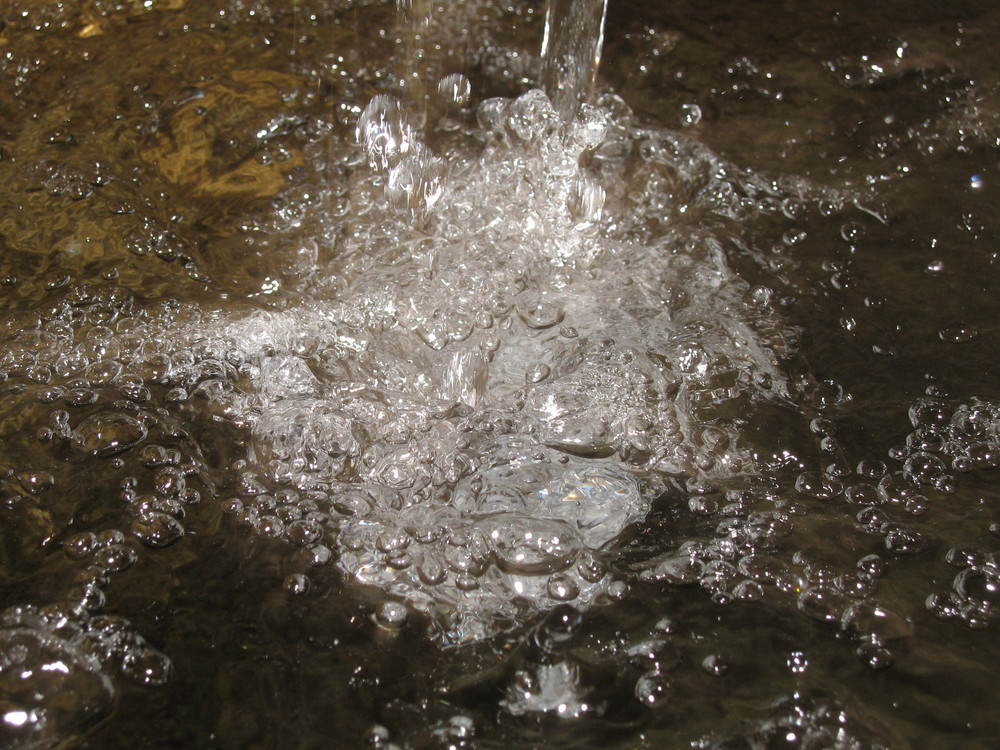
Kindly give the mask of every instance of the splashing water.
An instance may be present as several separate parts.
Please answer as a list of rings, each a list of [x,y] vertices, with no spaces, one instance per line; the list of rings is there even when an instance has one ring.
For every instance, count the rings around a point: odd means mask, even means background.
[[[376,231],[347,244],[329,274],[338,282],[337,302],[328,303],[323,279],[295,308],[217,322],[219,341],[231,342],[227,358],[245,374],[238,393],[222,391],[224,407],[251,430],[255,470],[267,484],[323,497],[312,537],[331,536],[340,569],[364,583],[378,586],[433,614],[445,642],[476,640],[563,600],[585,606],[620,592],[620,581],[602,571],[600,551],[645,514],[665,475],[740,476],[752,465],[733,428],[718,419],[708,431],[696,421],[739,398],[766,399],[787,388],[773,351],[740,315],[745,287],[727,269],[710,237],[679,254],[671,267],[637,279],[634,269],[653,264],[670,238],[643,244],[603,233],[603,188],[578,162],[606,141],[611,126],[623,152],[636,137],[623,119],[610,125],[608,112],[591,108],[565,128],[546,96],[536,89],[515,100],[488,100],[478,113],[489,144],[477,161],[443,184],[443,162],[419,142],[399,103],[379,94],[361,114],[356,134],[372,165],[384,174],[387,203]],[[202,322],[171,330],[167,338],[183,351],[210,344]],[[403,203],[394,200],[393,171],[409,163],[414,190]],[[668,309],[666,296],[679,284],[706,292]],[[640,170],[640,164],[607,162],[604,171]]]
[[[887,433],[910,433],[880,461],[855,420],[874,399],[839,385],[837,346],[801,322],[834,314],[848,363],[882,363],[907,348],[886,342],[879,311],[902,302],[874,293],[883,267],[900,226],[879,203],[923,161],[985,148],[997,131],[955,80],[926,73],[959,47],[911,58],[903,41],[880,57],[826,59],[822,79],[842,109],[921,83],[911,119],[827,133],[793,98],[823,103],[815,82],[745,56],[706,64],[711,52],[652,14],[627,34],[629,76],[612,71],[629,100],[594,86],[608,4],[550,0],[544,17],[529,5],[399,3],[395,14],[377,4],[217,2],[187,8],[183,2],[108,5],[18,4],[1,26],[3,210],[2,387],[0,690],[0,745],[18,748],[147,741],[116,732],[146,701],[188,706],[238,683],[238,711],[205,704],[212,735],[238,746],[324,744],[332,716],[357,745],[423,747],[546,745],[634,746],[638,740],[708,748],[783,742],[800,747],[907,747],[898,736],[922,736],[923,703],[945,648],[927,630],[972,639],[998,615],[998,553],[970,528],[990,512],[987,489],[973,510],[947,497],[998,465],[998,406],[921,381],[905,427],[885,418]],[[932,340],[976,353],[992,328],[934,319]],[[124,82],[111,34],[158,53]],[[952,259],[933,244],[919,263],[919,294],[950,273]],[[787,135],[739,133],[745,108],[780,114]],[[964,207],[949,248],[978,243],[987,221]],[[211,688],[191,676],[209,662],[254,665]],[[880,167],[858,166],[854,139],[871,138]],[[225,626],[210,618],[243,596],[244,621]],[[228,600],[197,609],[201,576]],[[27,42],[41,38],[69,56],[43,61]],[[267,682],[267,718],[254,723],[257,678]],[[991,175],[978,167],[968,189],[988,196]],[[191,732],[174,727],[162,745],[190,744]],[[45,98],[57,78],[65,96]]]

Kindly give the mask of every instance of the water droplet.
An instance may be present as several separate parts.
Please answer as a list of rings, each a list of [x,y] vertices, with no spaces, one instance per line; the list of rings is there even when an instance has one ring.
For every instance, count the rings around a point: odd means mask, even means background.
[[[576,221],[585,222],[596,222],[600,220],[606,197],[604,189],[592,179],[586,178],[578,178],[574,183],[568,201],[568,207],[570,214]]]
[[[446,102],[452,103],[460,107],[464,107],[468,105],[471,97],[472,88],[469,79],[461,74],[450,74],[439,80],[437,88],[439,96]]]
[[[395,165],[410,148],[412,136],[402,107],[399,101],[385,94],[378,94],[373,98],[359,117],[356,133],[357,141],[363,145],[367,153],[370,166],[375,169],[384,171]]]
[[[414,144],[406,155],[402,157],[396,165],[391,167],[385,187],[386,199],[393,208],[400,211],[423,212],[433,207],[441,197],[444,185],[446,171],[444,161],[419,144]]]

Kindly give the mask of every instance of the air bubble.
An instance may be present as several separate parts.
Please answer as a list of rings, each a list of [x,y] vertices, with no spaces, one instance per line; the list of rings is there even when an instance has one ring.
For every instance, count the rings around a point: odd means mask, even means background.
[[[560,571],[571,565],[581,545],[578,535],[565,525],[555,521],[532,520],[522,517],[513,516],[496,520],[490,524],[488,532],[494,548],[498,566],[507,572],[530,575]]]
[[[789,655],[786,661],[786,665],[791,673],[796,675],[805,673],[809,666],[809,661],[803,652],[799,651],[792,651]]]
[[[114,573],[124,571],[133,565],[137,559],[137,554],[133,549],[120,543],[109,545],[95,553],[93,560],[94,564],[100,565],[108,572]]]
[[[551,371],[548,365],[541,363],[535,363],[528,368],[525,377],[526,382],[530,384],[537,384],[549,377]]]
[[[880,671],[890,668],[893,664],[894,660],[890,652],[884,647],[876,643],[864,643],[857,647],[856,652],[859,659],[873,670]]]
[[[133,521],[130,527],[132,534],[146,545],[153,548],[160,548],[168,546],[180,539],[184,534],[184,529],[180,522],[168,514],[160,512],[150,512],[144,514]]]
[[[299,573],[295,573],[286,576],[283,582],[283,589],[288,593],[297,596],[304,595],[308,593],[311,587],[311,581],[305,574]]]
[[[70,559],[78,560],[83,559],[92,554],[96,546],[96,536],[90,532],[81,532],[70,537],[63,543],[63,547],[66,554]]]
[[[926,549],[928,545],[928,541],[923,535],[918,532],[911,530],[899,528],[889,531],[885,538],[885,546],[887,550],[898,555],[909,555],[918,554]]]
[[[400,602],[390,601],[384,601],[378,608],[375,615],[375,620],[380,627],[389,630],[397,630],[403,627],[406,623],[408,619],[408,611],[406,606]]]
[[[564,319],[564,313],[561,307],[553,303],[539,299],[518,304],[518,314],[528,327],[534,329],[546,329],[558,324]]]
[[[152,687],[162,686],[169,680],[172,670],[172,663],[167,656],[153,649],[147,648],[133,649],[124,657],[121,669],[121,673],[126,677],[141,685]]]
[[[628,584],[623,581],[613,581],[607,586],[606,593],[607,597],[612,601],[617,602],[621,602],[626,600],[630,594],[631,590]]]
[[[702,669],[708,674],[714,677],[724,677],[728,672],[729,667],[721,655],[714,654],[706,657],[702,662]]]
[[[818,472],[804,472],[797,477],[795,485],[796,490],[802,494],[819,499],[832,499],[842,492],[842,484],[837,480],[824,473]]]
[[[702,119],[702,110],[700,106],[696,104],[682,104],[680,107],[680,117],[682,125],[689,126],[693,126],[699,124]]]
[[[322,528],[316,521],[310,520],[296,520],[289,524],[286,529],[286,536],[292,543],[301,546],[307,546],[316,542],[322,537],[323,532]]]
[[[657,671],[652,671],[643,675],[637,680],[634,690],[634,695],[640,703],[651,708],[661,705],[669,699],[672,685],[669,678]]]
[[[443,566],[439,560],[432,556],[425,556],[418,565],[418,574],[421,580],[425,583],[432,586],[442,583],[446,577],[446,572]]]
[[[33,495],[38,495],[50,490],[55,483],[55,477],[49,472],[22,472],[16,475],[18,482],[25,491]]]
[[[606,574],[606,567],[601,561],[591,558],[587,558],[577,563],[577,572],[586,582],[595,583],[603,579]]]
[[[570,576],[564,575],[556,575],[550,577],[547,583],[546,589],[547,593],[553,600],[563,602],[570,601],[576,598],[579,594],[579,589],[576,583]]]
[[[866,231],[862,225],[854,221],[850,221],[843,224],[840,229],[841,238],[846,242],[850,244],[856,243],[863,239],[866,235]]]
[[[867,484],[858,484],[848,487],[843,494],[847,502],[857,505],[863,505],[870,506],[878,504],[883,501],[877,490],[873,485]]]
[[[960,572],[955,578],[953,584],[954,591],[964,600],[973,603],[985,616],[990,617],[1000,614],[1000,573],[996,568],[972,566]]]

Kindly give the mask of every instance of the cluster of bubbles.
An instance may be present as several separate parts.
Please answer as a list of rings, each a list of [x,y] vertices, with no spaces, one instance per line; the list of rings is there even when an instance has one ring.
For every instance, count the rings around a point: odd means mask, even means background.
[[[941,399],[925,398],[915,402],[909,411],[914,430],[907,437],[905,445],[891,450],[892,458],[903,462],[903,475],[916,487],[931,486],[942,492],[949,493],[956,491],[958,475],[996,469],[1000,464],[1000,407],[995,403],[977,400],[954,407]],[[949,593],[933,593],[926,600],[927,609],[942,619],[957,619],[976,629],[985,627],[1000,614],[1000,557],[996,551],[953,546],[946,552],[946,562],[958,570]],[[996,523],[988,529],[995,534],[1000,530]]]
[[[111,615],[91,615],[89,611],[99,609],[100,589],[94,588],[98,596],[85,589],[94,584],[84,583],[83,600],[38,607],[27,605],[11,607],[0,613],[0,724],[5,747],[55,747],[71,734],[84,730],[107,716],[115,705],[116,689],[107,672],[111,670],[140,685],[157,686],[166,683],[172,665],[166,656],[148,644],[126,619]]]
[[[474,750],[479,746],[476,740],[477,733],[475,722],[469,717],[461,714],[457,714],[430,729],[423,740],[422,747],[446,750]],[[366,733],[366,744],[372,750],[401,750],[407,745],[400,745],[392,740],[392,734],[389,729],[381,725],[375,725]]]
[[[23,604],[0,613],[0,692],[3,696],[3,731],[14,747],[49,747],[103,719],[114,708],[116,691],[111,676],[116,674],[145,686],[163,685],[171,673],[170,659],[149,644],[125,618],[104,613],[108,585],[135,565],[144,549],[164,548],[183,537],[185,512],[202,498],[201,464],[196,447],[164,405],[172,403],[160,380],[162,359],[135,353],[145,342],[138,317],[130,316],[134,298],[119,287],[70,286],[58,300],[39,312],[9,314],[4,320],[5,349],[1,365],[5,404],[17,415],[2,427],[6,447],[21,457],[17,469],[5,460],[0,481],[5,505],[14,515],[2,534],[3,545],[23,575],[53,576],[45,572],[59,548],[72,572],[55,577],[47,588],[48,604]],[[75,476],[82,466],[103,462],[102,471],[82,487]]]
[[[584,106],[577,120],[562,122],[543,93],[535,90],[515,99],[488,99],[475,113],[487,148],[439,189],[428,171],[403,204],[367,205],[367,220],[342,235],[330,281],[316,280],[306,301],[287,310],[221,317],[210,339],[202,322],[175,326],[169,338],[184,352],[221,346],[239,378],[207,395],[211,409],[249,428],[254,438],[249,462],[254,498],[236,497],[227,507],[265,535],[330,546],[342,571],[432,614],[444,642],[475,640],[561,601],[583,606],[624,597],[628,587],[605,569],[601,551],[644,516],[664,475],[699,473],[727,477],[745,472],[753,464],[732,421],[734,404],[770,398],[787,388],[777,356],[751,322],[767,315],[727,267],[713,237],[694,237],[664,268],[659,255],[672,236],[644,245],[617,231],[600,182],[581,163],[603,152],[601,169],[608,174],[657,160],[650,133],[613,119],[608,110]],[[356,133],[376,173],[357,186],[352,200],[366,201],[379,186],[391,190],[393,169],[429,159],[398,102],[379,94],[361,115]],[[440,88],[464,98],[465,81],[443,80]],[[338,299],[325,301],[321,294],[335,282]]]
[[[885,552],[895,557],[918,555],[930,549],[933,538],[913,525],[933,504],[928,495],[956,493],[959,475],[995,469],[1000,463],[997,427],[1000,412],[995,404],[977,399],[957,406],[938,396],[917,398],[908,411],[913,431],[907,435],[904,444],[890,449],[888,457],[900,467],[897,471],[881,460],[862,460],[853,471],[844,464],[832,425],[823,419],[813,423],[823,449],[835,459],[824,472],[806,472],[800,475],[795,486],[802,495],[823,500],[841,499],[858,508],[855,519],[865,532],[881,537]],[[942,619],[959,619],[973,628],[983,628],[996,616],[996,603],[1000,588],[996,552],[952,545],[945,554],[947,563],[959,569],[949,593],[932,593],[926,600],[927,609]],[[870,568],[869,575],[877,575],[881,562],[873,567],[863,559],[858,566]],[[861,591],[863,587],[860,581],[851,584],[850,591]],[[879,558],[873,555],[866,559],[873,562]],[[997,532],[995,523],[989,530]]]
[[[877,553],[861,556],[853,567],[836,566],[815,558],[806,546],[794,539],[795,517],[806,511],[789,505],[776,488],[755,488],[724,491],[702,487],[701,494],[691,493],[689,505],[693,513],[717,518],[714,528],[706,528],[700,537],[684,540],[671,550],[641,561],[637,571],[639,580],[650,583],[664,583],[675,586],[698,586],[715,602],[722,605],[738,602],[764,602],[777,607],[793,607],[811,619],[837,627],[856,643],[858,657],[874,669],[883,669],[893,664],[889,646],[912,635],[913,623],[884,604],[877,596],[878,582],[886,570],[886,559]]]
[[[837,700],[821,693],[802,693],[797,691],[790,696],[780,699],[772,705],[768,716],[748,725],[741,733],[727,736],[710,736],[699,739],[691,746],[696,750],[726,750],[739,747],[774,747],[833,748],[840,750],[888,750],[891,746],[881,732],[861,722]]]

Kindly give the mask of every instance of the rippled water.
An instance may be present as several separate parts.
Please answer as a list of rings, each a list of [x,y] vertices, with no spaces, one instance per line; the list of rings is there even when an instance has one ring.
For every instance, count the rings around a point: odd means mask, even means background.
[[[544,9],[531,4],[434,6],[320,2],[8,2],[0,31],[0,270],[3,523],[0,527],[0,743],[5,747],[402,747],[989,748],[998,728],[992,688],[1000,579],[995,481],[1000,455],[1000,396],[995,375],[995,176],[1000,135],[993,42],[1000,17],[987,3],[866,6],[858,3],[681,6],[611,3],[596,96],[575,114],[537,89]]]

